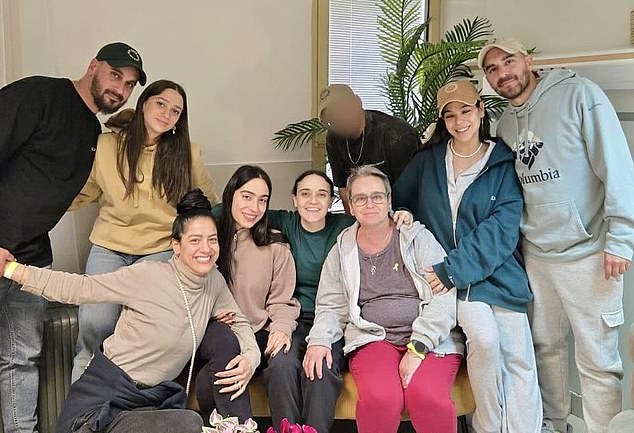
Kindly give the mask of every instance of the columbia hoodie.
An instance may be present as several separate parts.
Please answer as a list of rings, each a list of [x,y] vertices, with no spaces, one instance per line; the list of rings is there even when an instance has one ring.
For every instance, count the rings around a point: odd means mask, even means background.
[[[628,145],[614,109],[606,96],[596,84],[569,71],[557,70],[548,73],[541,79],[528,101],[520,107],[509,106],[501,118],[496,133],[516,153],[515,168],[523,189],[525,204],[521,225],[524,238],[524,253],[558,262],[572,261],[603,251],[631,260],[634,249],[634,166]]]

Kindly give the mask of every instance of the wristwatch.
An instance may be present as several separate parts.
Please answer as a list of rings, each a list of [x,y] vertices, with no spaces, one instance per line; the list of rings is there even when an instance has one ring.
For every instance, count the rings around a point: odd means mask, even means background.
[[[419,341],[415,340],[411,340],[407,345],[406,347],[415,354],[422,359],[425,359],[430,350],[429,349],[425,344]]]

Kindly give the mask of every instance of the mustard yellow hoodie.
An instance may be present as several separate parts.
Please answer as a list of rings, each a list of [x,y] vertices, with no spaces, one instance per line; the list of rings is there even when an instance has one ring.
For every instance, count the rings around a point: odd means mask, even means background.
[[[141,154],[138,166],[141,182],[137,184],[135,192],[132,196],[125,198],[125,186],[121,179],[117,170],[117,135],[113,133],[104,133],[99,136],[95,158],[91,173],[84,187],[68,209],[74,210],[88,203],[98,201],[100,208],[89,240],[95,245],[127,254],[144,255],[170,250],[171,227],[176,215],[176,208],[166,201],[152,186],[152,174],[156,145],[146,146]],[[219,202],[219,198],[215,192],[213,180],[204,166],[200,147],[192,143],[192,188],[200,188],[208,198],[212,204]]]

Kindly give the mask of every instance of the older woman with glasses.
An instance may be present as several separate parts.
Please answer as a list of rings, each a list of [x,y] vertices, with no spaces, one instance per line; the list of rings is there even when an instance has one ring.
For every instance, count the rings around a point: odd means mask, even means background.
[[[389,178],[376,167],[362,166],[355,169],[347,180],[350,208],[358,222],[342,232],[324,264],[318,289],[314,324],[307,339],[309,345],[303,365],[309,377],[325,359],[330,359],[331,345],[343,336],[351,372],[357,385],[359,396],[356,410],[357,426],[360,433],[397,433],[403,408],[407,409],[416,432],[456,432],[456,415],[450,392],[462,358],[464,344],[459,333],[452,331],[456,323],[456,291],[452,289],[437,295],[433,294],[424,269],[441,260],[446,254],[431,233],[418,223],[398,231],[389,216],[391,190]]]

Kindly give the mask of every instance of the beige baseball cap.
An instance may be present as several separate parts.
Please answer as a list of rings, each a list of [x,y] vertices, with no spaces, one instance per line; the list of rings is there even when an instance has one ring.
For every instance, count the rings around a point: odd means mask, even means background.
[[[479,67],[482,68],[483,67],[483,63],[487,53],[494,48],[498,48],[510,54],[520,53],[524,55],[528,55],[528,51],[526,49],[520,41],[516,39],[508,37],[502,37],[498,38],[495,38],[488,40],[481,50],[478,56],[477,62]]]
[[[350,87],[344,84],[331,84],[320,92],[318,107],[319,118],[321,119],[324,111],[327,107],[332,107],[341,102],[356,96]]]
[[[443,110],[446,105],[452,102],[461,102],[468,105],[475,105],[478,100],[480,100],[480,94],[472,83],[468,80],[457,80],[449,83],[439,89],[437,93],[437,104],[439,116],[441,116]]]

